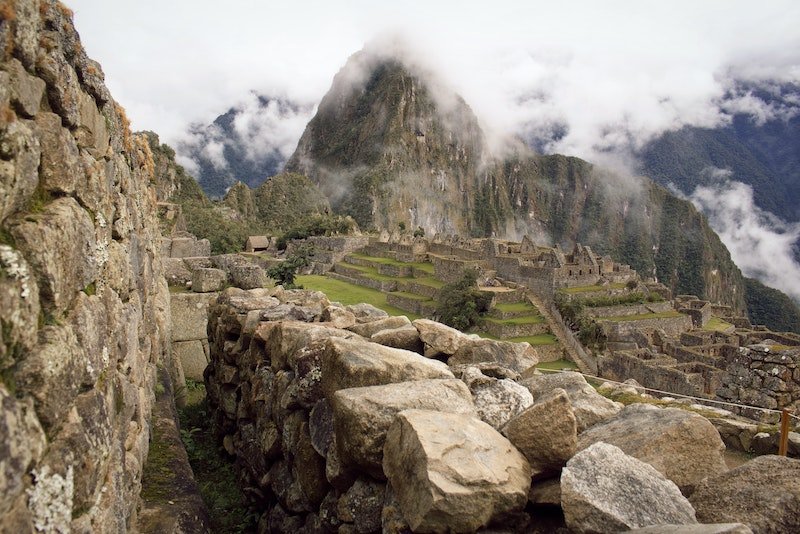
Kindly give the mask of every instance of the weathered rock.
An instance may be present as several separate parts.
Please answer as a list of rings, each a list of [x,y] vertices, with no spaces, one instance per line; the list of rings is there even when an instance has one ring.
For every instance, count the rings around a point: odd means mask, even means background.
[[[614,417],[596,425],[582,433],[578,440],[578,450],[584,449],[597,442],[604,442],[617,446],[625,453],[651,465],[681,488],[684,493],[691,493],[694,486],[707,477],[727,471],[723,455],[725,447],[718,433],[708,420],[694,413],[674,408],[662,408],[646,404],[632,404],[623,409]]]
[[[425,355],[429,357],[433,357],[439,354],[450,356],[454,355],[463,345],[475,340],[475,338],[443,324],[427,319],[419,319],[412,322],[419,332],[421,339],[425,345]]]
[[[10,77],[10,93],[11,101],[17,113],[27,117],[33,117],[38,113],[46,85],[44,81],[28,74],[22,64],[17,59],[12,59],[2,66],[8,73]]]
[[[354,524],[354,532],[366,534],[380,530],[381,526],[381,513],[383,506],[385,489],[384,485],[367,479],[359,478],[339,499],[337,508],[339,518],[345,522]]]
[[[717,523],[715,524],[677,525],[659,525],[635,529],[628,531],[629,533],[644,534],[751,534],[754,532],[747,526],[740,523]]]
[[[172,239],[171,252],[171,257],[176,258],[210,256],[210,242],[206,239],[198,240],[192,237],[177,237]],[[237,284],[235,284],[243,289],[252,289],[250,288],[245,288]]]
[[[74,133],[75,138],[79,146],[88,150],[90,154],[97,158],[103,157],[109,149],[109,137],[106,124],[105,119],[97,108],[94,98],[84,92],[79,95],[79,124]]]
[[[212,269],[203,268],[192,271],[192,291],[200,293],[214,292],[222,290],[227,282],[227,278],[224,271],[217,269]]]
[[[62,127],[61,119],[58,115],[42,111],[36,118],[34,124],[35,131],[40,140],[41,150],[41,158],[39,176],[41,186],[48,191],[70,194],[74,193],[79,183],[86,179],[77,144],[68,130]]]
[[[340,458],[347,464],[356,466],[377,478],[383,478],[382,463],[386,434],[397,412],[408,409],[422,409],[456,413],[475,416],[476,411],[469,391],[461,380],[452,379],[448,380],[423,380],[340,390],[335,392],[332,398],[335,426],[335,434]]]
[[[401,328],[411,325],[410,320],[405,316],[392,316],[364,323],[357,324],[350,327],[349,330],[362,336],[368,338],[374,334],[382,330]]]
[[[410,324],[404,327],[393,329],[387,329],[378,331],[370,337],[371,341],[387,346],[407,350],[421,354],[423,354],[424,346],[419,336],[419,331]]]
[[[388,313],[372,305],[365,303],[359,303],[361,304],[350,305],[345,308],[354,314],[359,323],[369,322],[378,319],[388,317]]]
[[[0,382],[0,517],[5,516],[13,506],[16,498],[23,493],[24,485],[24,477],[30,467],[40,460],[46,445],[45,434],[35,416],[31,401],[18,401],[9,393],[4,385]]]
[[[599,395],[578,372],[563,372],[544,375],[533,376],[522,381],[523,385],[529,389],[535,399],[553,389],[558,388],[564,389],[569,397],[572,408],[577,421],[579,433],[599,422],[615,415],[623,406]]]
[[[279,322],[269,322],[259,323],[253,336],[265,342],[265,352],[270,358],[273,370],[277,370],[291,368],[294,361],[295,354],[303,348],[318,340],[322,340],[332,337],[355,337],[352,333],[322,324],[312,324],[296,321],[283,321]]]
[[[520,373],[535,365],[539,362],[536,352],[529,343],[518,343],[485,339],[479,339],[462,344],[456,353],[448,359],[448,365],[453,366],[484,362],[494,362]]]
[[[25,255],[36,275],[43,303],[56,313],[61,313],[69,307],[76,293],[82,290],[96,278],[98,265],[104,263],[103,252],[97,248],[94,226],[88,215],[73,198],[60,198],[46,205],[41,212],[27,217],[22,223],[11,228],[18,247]]]
[[[198,339],[173,343],[173,356],[181,365],[185,378],[191,379],[199,382],[203,380],[203,374],[208,363],[208,354],[207,341]]]
[[[410,381],[424,379],[440,379],[455,378],[444,363],[425,358],[415,353],[383,346],[360,339],[329,338],[326,342],[325,352],[322,359],[322,389],[329,398],[338,390],[350,388]]]
[[[531,466],[534,477],[541,475],[558,472],[575,453],[577,449],[577,423],[571,407],[567,393],[562,389],[555,389],[539,398],[537,402],[524,410],[508,421],[501,431],[525,456]]]
[[[9,216],[24,208],[33,194],[38,184],[38,170],[40,159],[40,142],[27,125],[21,121],[15,121],[0,127],[0,223]]]
[[[707,479],[699,484],[690,498],[697,512],[698,520],[706,522],[740,522],[746,524],[755,532],[795,532],[800,524],[800,460],[777,456],[761,456],[725,473]]]
[[[688,500],[681,494],[677,486],[648,464],[626,455],[617,447],[604,443],[596,443],[577,454],[568,462],[561,475],[561,500],[567,526],[577,532],[615,533],[636,528],[662,524],[696,524],[695,512]]]
[[[536,481],[532,484],[529,494],[529,501],[534,504],[544,506],[554,506],[561,507],[561,493],[560,478],[548,479]]]
[[[533,403],[533,397],[526,388],[511,380],[505,379],[497,379],[483,375],[477,368],[467,367],[462,373],[462,379],[467,385],[472,394],[477,412],[481,419],[496,429],[502,428],[508,421]]]
[[[36,343],[40,307],[37,286],[30,269],[22,254],[9,246],[0,244],[0,270],[3,274],[0,278],[0,308],[4,315],[4,326],[0,331],[0,369],[7,369],[23,354],[27,353]]]
[[[260,266],[253,264],[239,264],[231,267],[229,274],[232,284],[243,289],[251,289],[262,288],[270,286],[269,278],[264,270]]]
[[[305,497],[315,510],[318,507],[330,488],[325,478],[325,459],[316,452],[313,446],[309,430],[308,422],[303,421],[300,425],[295,445],[291,450],[294,456],[294,466],[295,476]]]
[[[203,339],[207,339],[208,311],[209,305],[214,295],[189,293],[180,293],[171,295],[172,341],[185,341]]]
[[[407,410],[399,413],[389,430],[384,451],[383,468],[392,486],[404,518],[415,532],[473,532],[498,517],[521,510],[525,505],[530,484],[529,466],[523,455],[517,451],[509,441],[484,422],[464,415],[421,410]]]
[[[356,324],[356,318],[354,314],[346,309],[339,306],[334,306],[332,305],[325,308],[321,316],[321,320],[328,323],[337,328],[350,328]]]
[[[165,276],[169,285],[179,287],[187,287],[188,284],[192,282],[192,272],[187,268],[182,259],[178,258],[164,258]]]

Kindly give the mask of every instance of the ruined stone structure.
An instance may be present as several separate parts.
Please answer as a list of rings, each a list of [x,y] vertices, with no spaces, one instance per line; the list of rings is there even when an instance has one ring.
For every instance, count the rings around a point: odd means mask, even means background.
[[[19,0],[3,4],[0,25],[0,297],[0,532],[123,532],[134,528],[143,467],[148,450],[157,366],[169,363],[170,353],[169,299],[161,261],[153,160],[146,139],[131,134],[124,112],[105,88],[101,66],[87,57],[73,26],[69,10],[55,1]]]

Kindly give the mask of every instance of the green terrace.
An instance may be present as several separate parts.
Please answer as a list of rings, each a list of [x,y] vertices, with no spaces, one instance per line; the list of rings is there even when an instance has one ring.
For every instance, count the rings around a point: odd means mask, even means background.
[[[432,263],[426,262],[403,262],[389,258],[368,256],[368,255],[356,253],[352,253],[348,256],[358,259],[378,264],[389,265],[400,267],[406,267],[415,268],[428,273],[433,274],[434,272],[434,267]]]
[[[494,308],[502,312],[509,313],[525,312],[532,314],[538,314],[538,310],[530,302],[524,301],[526,302],[504,303],[495,304]]]
[[[714,316],[713,315],[703,328],[704,330],[713,331],[724,332],[733,327],[734,325]]]
[[[336,301],[346,305],[367,303],[385,311],[391,316],[406,315],[411,321],[422,317],[418,315],[405,311],[390,305],[386,302],[387,294],[377,290],[337,280],[321,275],[302,275],[296,277],[296,281],[306,289],[318,290],[326,294],[331,301]]]
[[[603,285],[583,286],[563,288],[557,290],[563,293],[570,294],[578,294],[585,293],[600,292],[605,290],[616,289],[621,289],[625,288],[626,284],[624,283],[615,283],[611,284]]]
[[[515,342],[519,343],[526,342],[533,346],[539,346],[552,345],[558,343],[557,337],[550,333],[546,333],[530,336],[522,336],[502,339],[504,341]],[[496,336],[494,336],[485,332],[476,332],[479,336],[487,339],[502,340]]]
[[[537,314],[538,315],[532,315],[519,317],[515,317],[507,319],[500,319],[492,317],[486,317],[485,320],[492,323],[499,324],[517,325],[530,324],[539,324],[544,322],[545,320],[542,316]]]
[[[635,321],[651,319],[663,319],[680,317],[684,315],[676,311],[669,311],[665,312],[619,316],[603,317],[596,319],[599,321],[620,322]]]

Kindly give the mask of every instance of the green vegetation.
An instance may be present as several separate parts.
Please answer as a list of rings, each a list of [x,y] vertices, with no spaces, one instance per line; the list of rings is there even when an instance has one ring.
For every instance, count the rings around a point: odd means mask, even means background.
[[[516,342],[527,342],[533,346],[540,346],[557,344],[558,340],[556,336],[551,333],[545,333],[532,336],[523,336],[510,338],[505,341]]]
[[[492,308],[505,313],[529,312],[538,314],[538,310],[530,302],[524,301],[526,302],[506,303],[501,303],[497,304]]]
[[[583,306],[582,301],[570,299],[564,295],[557,293],[555,297],[555,304],[566,324],[570,329],[577,332],[577,337],[583,345],[600,350],[604,349],[606,345],[606,337],[600,325],[594,320],[583,313]]]
[[[428,301],[433,302],[433,300],[429,298],[422,295],[406,292],[398,291],[390,293],[390,294],[413,300],[422,301]]]
[[[464,331],[480,323],[483,316],[488,312],[492,297],[479,291],[476,284],[478,273],[472,269],[465,269],[460,280],[446,285],[441,290],[436,311],[436,318],[443,323],[454,328]]]
[[[746,293],[745,297],[750,321],[754,324],[762,324],[774,331],[780,332],[785,331],[800,333],[800,309],[797,304],[786,295],[780,291],[767,286],[752,278],[745,278]]]
[[[187,405],[179,413],[182,440],[203,499],[208,508],[211,521],[211,530],[215,532],[246,533],[255,531],[258,514],[248,506],[246,498],[239,488],[234,457],[229,456],[215,437],[211,423],[213,419],[210,415],[205,396],[205,390],[203,384],[187,381]],[[152,460],[149,456],[148,463]]]
[[[304,244],[295,248],[292,254],[283,261],[269,268],[266,274],[271,278],[275,280],[286,289],[303,289],[295,284],[295,277],[297,270],[306,267],[310,264],[313,253],[312,247],[308,244]]]
[[[390,265],[400,267],[410,267],[432,274],[434,273],[434,267],[432,263],[426,262],[404,262],[389,258],[368,256],[368,255],[357,253],[351,253],[350,256],[357,259],[364,260],[377,264]]]
[[[328,236],[338,234],[350,234],[355,228],[355,224],[353,220],[347,217],[331,215],[313,215],[288,230],[278,238],[276,245],[279,250],[285,250],[288,242],[293,239],[303,239],[313,236]]]
[[[559,289],[559,292],[570,294],[597,292],[613,289],[621,289],[625,288],[625,283],[615,283],[611,284],[603,285],[583,286],[563,288]]]
[[[489,317],[485,318],[485,321],[497,324],[517,325],[530,324],[538,324],[544,322],[544,318],[539,315],[531,316],[516,317],[507,319],[498,319],[493,317]]]
[[[662,302],[664,298],[657,294],[653,293],[646,295],[641,292],[633,292],[628,294],[618,295],[599,296],[592,298],[583,298],[579,299],[580,303],[583,307],[602,307],[635,304],[642,304],[646,302]]]
[[[654,319],[673,318],[682,316],[683,315],[676,311],[668,311],[666,312],[654,313],[630,315],[606,317],[599,318],[603,321],[618,322],[634,321],[641,320]]]
[[[386,299],[387,295],[377,290],[360,286],[318,275],[303,275],[296,278],[305,288],[324,292],[330,300],[339,302],[345,305],[367,303],[385,311],[391,315],[405,315],[412,320],[420,318],[418,314],[409,313],[387,304]]]
[[[92,296],[96,294],[96,286],[95,282],[92,282],[86,286],[83,290],[84,293],[89,296]]]
[[[717,317],[712,316],[708,322],[703,329],[706,330],[723,332],[735,326]]]

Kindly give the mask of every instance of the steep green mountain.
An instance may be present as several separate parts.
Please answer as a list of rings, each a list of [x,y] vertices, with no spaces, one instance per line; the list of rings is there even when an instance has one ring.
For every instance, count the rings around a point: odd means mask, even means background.
[[[767,325],[772,331],[790,331],[800,333],[800,309],[794,301],[781,291],[771,288],[752,278],[745,278],[746,288],[746,301],[749,318],[753,324]]]
[[[426,74],[395,59],[363,51],[353,56],[337,75],[286,166],[286,170],[307,175],[328,196],[334,211],[352,215],[362,228],[395,228],[401,221],[408,228],[424,227],[426,234],[449,233],[477,236],[501,236],[517,238],[527,232],[537,239],[567,245],[578,240],[633,266],[645,276],[656,276],[679,293],[692,293],[744,309],[744,280],[723,244],[694,207],[646,178],[620,176],[576,158],[537,155],[519,143],[508,148],[501,157],[492,155],[475,115],[461,98],[447,91]]]
[[[250,188],[242,182],[235,182],[221,201],[210,200],[195,179],[187,173],[183,167],[176,163],[174,150],[166,144],[161,144],[157,135],[146,131],[153,158],[159,199],[180,205],[187,230],[198,237],[210,239],[213,254],[217,254],[242,251],[248,235],[279,234],[330,212],[329,203],[316,186],[305,176],[289,173],[280,174],[272,177],[255,189]]]
[[[662,184],[672,184],[688,195],[699,185],[706,185],[718,179],[709,169],[716,168],[730,171],[729,178],[753,186],[755,204],[789,222],[800,221],[800,124],[800,85],[784,84],[767,90],[754,87],[739,88],[737,94],[748,93],[768,108],[777,109],[780,116],[767,120],[759,121],[744,113],[733,114],[729,125],[716,128],[685,127],[677,131],[665,133],[646,145],[639,155],[644,173]]]
[[[229,109],[210,124],[194,124],[190,127],[187,139],[178,146],[179,152],[193,161],[197,168],[197,179],[203,189],[209,197],[216,199],[222,198],[230,187],[240,181],[255,189],[268,178],[278,173],[294,146],[297,135],[311,113],[310,107],[286,99],[253,94],[249,100]]]

